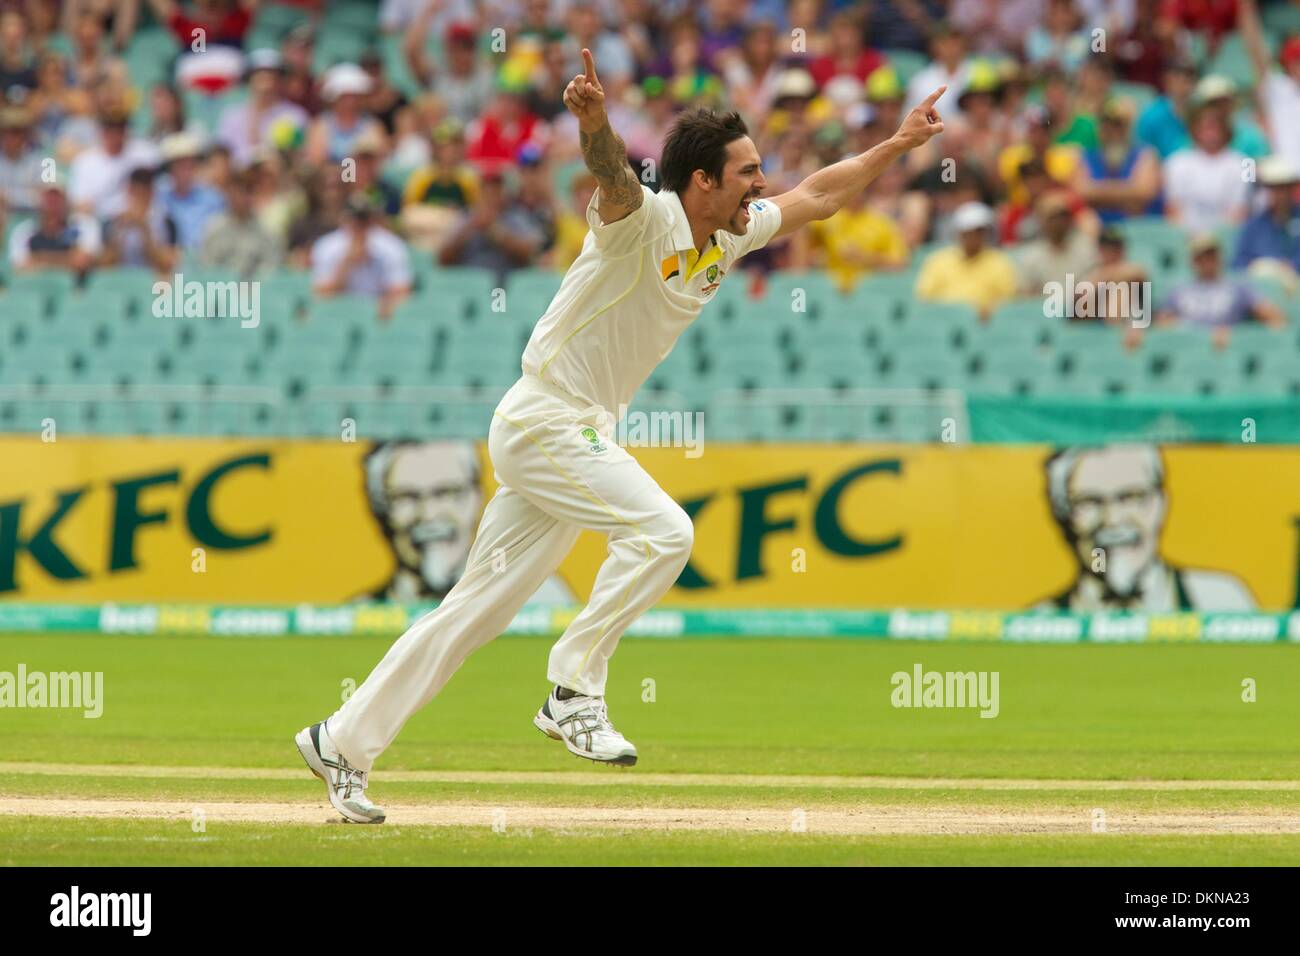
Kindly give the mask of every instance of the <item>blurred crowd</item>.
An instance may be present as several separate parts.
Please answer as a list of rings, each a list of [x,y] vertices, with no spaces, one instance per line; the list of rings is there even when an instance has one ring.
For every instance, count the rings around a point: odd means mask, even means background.
[[[845,293],[875,273],[913,274],[919,299],[968,303],[984,314],[1066,278],[1146,282],[1155,267],[1125,227],[1158,219],[1179,231],[1182,263],[1157,305],[1159,319],[1213,326],[1285,320],[1252,278],[1295,289],[1300,253],[1300,0],[1260,8],[1256,0],[548,0],[383,0],[358,30],[369,38],[351,60],[323,63],[318,46],[334,25],[337,3],[243,0],[0,0],[0,217],[6,225],[8,270],[112,268],[223,270],[251,278],[282,268],[309,269],[317,295],[371,295],[388,306],[409,294],[421,269],[461,265],[505,275],[520,268],[567,268],[581,249],[594,181],[581,166],[576,125],[560,100],[586,46],[594,51],[611,118],[639,174],[654,189],[662,137],[676,112],[699,102],[741,111],[763,157],[771,195],[790,188],[815,169],[883,142],[911,106],[942,84],[946,133],[893,167],[838,214],[745,260],[755,286],[771,269],[825,269]],[[146,32],[172,36],[165,81],[143,85],[128,64]],[[293,25],[268,44],[256,25],[272,8],[294,7]]]

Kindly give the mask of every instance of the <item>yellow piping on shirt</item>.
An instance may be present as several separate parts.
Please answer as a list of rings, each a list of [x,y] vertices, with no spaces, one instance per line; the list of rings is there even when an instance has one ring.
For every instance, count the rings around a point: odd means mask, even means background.
[[[604,312],[612,308],[629,295],[640,281],[646,252],[641,250],[638,256],[638,266],[636,275],[631,284],[611,302],[597,310],[584,322],[576,328],[561,342],[547,359],[543,362],[538,371],[538,377],[544,379],[546,370],[551,363],[560,353],[570,340],[589,325]]]

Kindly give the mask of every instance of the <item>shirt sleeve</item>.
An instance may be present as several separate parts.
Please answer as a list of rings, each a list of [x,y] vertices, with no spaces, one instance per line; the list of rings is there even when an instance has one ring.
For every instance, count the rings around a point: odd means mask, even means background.
[[[744,236],[729,236],[733,261],[751,252],[762,248],[768,244],[780,228],[782,221],[781,209],[771,199],[759,199],[751,202],[749,206],[750,221]]]
[[[668,213],[653,191],[642,184],[643,201],[639,207],[620,220],[606,224],[602,223],[599,213],[600,189],[595,190],[587,208],[586,217],[597,248],[607,256],[621,256],[634,252],[655,239],[664,231],[668,223]]]

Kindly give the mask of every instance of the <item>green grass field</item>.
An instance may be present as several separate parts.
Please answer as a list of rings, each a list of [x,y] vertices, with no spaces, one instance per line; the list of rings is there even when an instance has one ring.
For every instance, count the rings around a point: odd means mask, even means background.
[[[372,794],[391,814],[384,827],[335,826],[321,786],[306,770],[291,743],[293,732],[334,710],[348,681],[360,682],[388,645],[385,639],[50,636],[0,635],[0,671],[103,671],[104,707],[100,719],[54,709],[0,709],[0,858],[4,864],[847,864],[1066,864],[1257,865],[1300,864],[1300,656],[1287,645],[1036,645],[757,639],[624,640],[615,659],[609,691],[611,716],[641,752],[637,768],[600,768],[578,760],[538,733],[529,720],[545,694],[546,639],[504,638],[475,654],[438,699],[414,717],[372,774]],[[926,670],[999,672],[999,715],[983,720],[976,710],[894,708],[890,676],[920,663]],[[1242,681],[1255,680],[1257,700],[1242,701]]]

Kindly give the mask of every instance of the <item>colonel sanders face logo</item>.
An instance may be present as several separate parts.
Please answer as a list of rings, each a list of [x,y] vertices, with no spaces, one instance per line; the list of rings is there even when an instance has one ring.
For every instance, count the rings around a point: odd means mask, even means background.
[[[383,589],[385,598],[408,600],[444,596],[463,574],[482,505],[477,454],[471,442],[437,441],[433,442],[393,442],[378,446],[367,458],[367,484],[372,509],[383,528],[398,565],[392,581]]]

